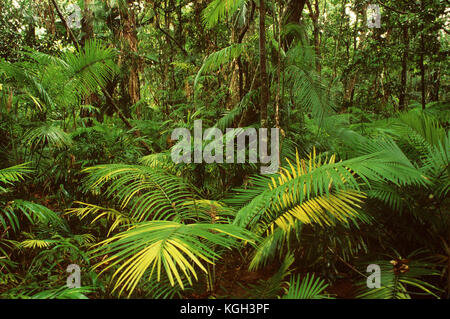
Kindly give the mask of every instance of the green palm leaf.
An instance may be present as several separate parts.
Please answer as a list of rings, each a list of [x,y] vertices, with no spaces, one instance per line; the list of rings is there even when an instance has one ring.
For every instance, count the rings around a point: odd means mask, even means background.
[[[141,223],[126,231],[118,234],[100,243],[98,248],[94,250],[94,256],[109,255],[95,267],[106,266],[102,271],[103,272],[115,266],[120,265],[113,275],[116,280],[115,289],[121,286],[120,293],[126,289],[131,294],[147,269],[151,269],[150,278],[155,271],[159,282],[163,270],[173,287],[176,281],[180,287],[184,288],[182,277],[186,278],[191,285],[193,278],[198,279],[196,267],[207,274],[204,262],[212,264],[220,257],[213,247],[215,245],[227,248],[237,247],[238,243],[237,239],[254,242],[254,235],[238,226],[218,224],[191,224],[187,225],[170,221],[152,221]]]
[[[240,8],[245,4],[246,0],[213,0],[206,8],[203,13],[203,21],[205,25],[209,29],[217,25],[220,20],[227,16],[231,16]]]
[[[330,299],[330,297],[323,293],[328,286],[323,279],[317,278],[312,274],[311,276],[309,273],[301,280],[300,276],[292,276],[289,285],[289,289],[287,293],[283,297],[283,299]]]
[[[29,166],[29,163],[24,163],[17,165],[13,166],[2,169],[0,169],[0,183],[6,184],[7,185],[11,185],[24,179],[24,178],[27,174],[32,172],[32,170]],[[1,184],[0,185],[0,192],[5,192],[7,188],[3,188]]]

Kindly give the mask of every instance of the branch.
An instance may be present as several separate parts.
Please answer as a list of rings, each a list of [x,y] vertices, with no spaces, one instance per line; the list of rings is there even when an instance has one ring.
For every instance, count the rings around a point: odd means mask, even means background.
[[[72,31],[68,25],[66,20],[60,10],[55,0],[50,0],[55,8],[59,17],[63,23],[72,41],[77,49],[79,50],[80,47],[78,42]]]
[[[376,1],[382,6],[389,10],[393,11],[400,14],[407,14],[410,12],[406,12],[400,11],[396,9],[390,7],[384,4],[379,0]],[[414,13],[416,13],[415,11]]]
[[[173,42],[179,47],[185,56],[187,56],[189,55],[185,49],[173,38],[170,34],[159,26],[159,24],[157,24],[156,27],[162,32]]]
[[[245,35],[249,28],[250,24],[252,21],[254,17],[255,9],[256,7],[253,1],[251,1],[251,11],[250,16],[241,32],[240,33],[238,37],[238,43],[241,43]]]

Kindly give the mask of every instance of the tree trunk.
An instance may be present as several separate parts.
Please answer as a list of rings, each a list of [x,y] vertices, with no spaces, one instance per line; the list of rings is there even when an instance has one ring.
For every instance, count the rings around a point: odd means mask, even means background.
[[[92,39],[94,35],[93,28],[93,14],[91,10],[90,9],[91,1],[93,0],[84,0],[84,9],[82,23],[81,28],[83,35],[81,39],[81,45],[84,46],[85,42],[90,39]]]
[[[244,75],[243,64],[240,57],[236,57],[232,62],[231,67],[231,77],[229,89],[230,91],[230,95],[227,100],[226,107],[227,109],[231,109],[235,107],[241,100],[245,94],[244,91]],[[250,2],[250,9],[248,13],[245,25],[239,28],[237,25],[234,25],[231,34],[231,44],[241,44],[247,32],[254,17],[255,10],[255,6],[254,2]]]
[[[425,75],[424,54],[424,42],[423,35],[421,35],[421,45],[420,62],[421,82],[421,97],[422,109],[424,110],[426,107],[426,90]]]
[[[91,9],[90,11],[91,0],[84,0],[84,6],[83,17],[82,21],[81,28],[83,34],[80,43],[83,48],[88,40],[93,38],[94,34],[93,29],[93,15]],[[83,105],[94,105],[99,108],[100,102],[97,94],[93,93],[83,97],[83,102],[82,100]],[[92,126],[93,122],[91,118],[95,115],[86,109],[82,109],[80,113],[80,117],[89,117],[87,124],[88,127]],[[101,120],[101,118],[99,115],[98,119]],[[76,124],[74,120],[74,128]]]
[[[140,100],[140,92],[139,69],[140,69],[138,53],[138,45],[135,10],[134,9],[133,0],[127,0],[127,7],[121,12],[123,24],[122,26],[123,30],[123,37],[126,41],[121,49],[126,56],[125,62],[128,67],[128,74],[125,75],[122,85],[123,101],[127,107],[134,105]],[[141,112],[139,107],[137,107],[136,110],[137,119],[141,117]]]
[[[407,62],[408,62],[409,45],[408,26],[404,23],[403,28],[404,50],[402,60],[401,83],[400,89],[399,104],[399,110],[402,111],[406,110],[407,104],[406,98],[407,90],[407,70],[408,66]]]
[[[425,72],[425,68],[424,61],[425,49],[424,36],[423,34],[424,28],[422,24],[421,30],[422,32],[420,38],[420,49],[421,47],[420,54],[420,60],[419,65],[420,63],[421,81],[421,95],[422,109],[424,110],[426,107],[426,93]],[[424,8],[424,1],[422,0],[421,3],[421,9],[423,12]]]
[[[317,72],[320,76],[322,67],[321,66],[321,60],[320,39],[320,32],[319,25],[318,21],[320,13],[319,4],[318,0],[315,0],[314,5],[314,10],[309,0],[306,1],[307,5],[310,12],[310,16],[312,20],[313,24],[313,36],[314,40],[315,56],[315,64]]]
[[[439,101],[440,82],[440,66],[438,69],[434,71],[432,78],[433,83],[433,87],[431,91],[430,100],[430,101],[435,102]]]
[[[288,4],[286,11],[288,15],[286,21],[287,24],[291,23],[298,24],[299,24],[301,19],[303,10],[307,0],[291,0]],[[284,49],[286,51],[289,46],[291,45],[294,38],[291,34],[286,37]]]
[[[46,20],[46,27],[49,32],[52,36],[55,36],[56,32],[55,21],[54,10],[50,2],[49,1],[47,8],[46,6],[45,15],[43,15],[47,18],[47,17],[48,14],[48,19],[47,19]]]
[[[277,34],[278,47],[277,58],[277,87],[275,103],[275,126],[276,128],[280,128],[280,103],[281,99],[280,95],[281,81],[281,42],[282,20],[282,3],[283,2],[279,1],[278,6],[279,6],[278,19],[277,18],[278,25],[276,34]],[[276,16],[276,14],[274,11],[274,16]]]
[[[269,96],[268,77],[266,68],[267,60],[266,54],[266,50],[265,19],[265,0],[260,0],[259,15],[260,13],[259,34],[260,68],[261,92],[260,107],[260,111],[261,127],[267,127],[267,108],[269,100]]]

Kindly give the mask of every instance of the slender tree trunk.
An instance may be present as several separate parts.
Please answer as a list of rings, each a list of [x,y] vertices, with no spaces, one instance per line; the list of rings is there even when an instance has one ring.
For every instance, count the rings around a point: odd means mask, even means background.
[[[281,75],[281,41],[282,19],[282,3],[280,0],[278,3],[279,9],[277,23],[278,21],[277,36],[278,45],[277,64],[277,85],[275,115],[275,124],[276,128],[280,128],[280,103],[281,97],[280,97]],[[274,11],[274,16],[276,16],[276,14]]]
[[[315,0],[313,9],[312,5],[309,0],[306,1],[307,5],[310,12],[310,16],[313,23],[313,32],[314,44],[316,60],[315,61],[316,70],[320,76],[322,67],[321,64],[321,59],[320,40],[320,36],[319,21],[318,23],[320,13],[319,4],[318,0]]]
[[[94,34],[93,29],[93,15],[91,9],[90,11],[91,0],[84,0],[84,6],[83,17],[82,21],[81,28],[83,34],[80,43],[83,48],[88,40],[93,38]],[[85,105],[91,105],[100,106],[100,102],[98,98],[97,94],[93,93],[83,97],[82,103]],[[88,117],[90,118],[87,123],[87,126],[92,126],[93,122],[91,117],[95,116],[90,111],[83,109],[80,113],[80,117]],[[76,125],[75,118],[74,120],[74,128]],[[99,116],[99,121],[102,118]]]
[[[231,74],[232,74],[229,88],[230,90],[230,95],[227,101],[226,106],[227,109],[231,109],[234,107],[240,102],[244,95],[244,67],[240,57],[235,58],[231,65]],[[234,25],[231,34],[231,44],[238,44],[242,43],[245,36],[254,18],[255,9],[255,5],[253,1],[250,1],[250,6],[245,25],[240,28],[236,25]]]
[[[433,88],[431,91],[430,101],[435,102],[439,101],[440,82],[440,67],[434,71],[432,80],[433,82]]]
[[[128,65],[128,74],[124,77],[124,81],[122,88],[124,97],[123,100],[124,104],[128,107],[137,103],[140,99],[140,86],[139,73],[140,65],[138,54],[138,45],[135,10],[133,5],[134,1],[132,0],[127,0],[127,8],[124,8],[122,13],[123,25],[122,24],[123,32],[123,37],[126,41],[126,42],[122,49],[124,54],[126,55],[126,65]],[[141,118],[141,112],[140,107],[136,107],[136,114],[137,118]]]
[[[226,109],[230,110],[238,104],[240,100],[241,90],[240,92],[241,84],[241,73],[242,75],[241,64],[238,59],[239,58],[235,58],[231,64],[231,76],[229,90],[230,94],[227,99],[226,105]],[[231,43],[234,44],[238,43],[237,35],[238,31],[236,26],[233,26],[231,33]]]
[[[260,111],[261,127],[267,127],[267,108],[269,100],[269,96],[268,77],[266,68],[267,60],[266,54],[266,50],[265,19],[265,0],[260,0],[259,15],[260,13],[259,32],[260,69],[261,91],[260,107]]]
[[[424,31],[423,23],[421,29],[422,32],[420,38],[420,46],[421,50],[420,55],[420,62],[421,82],[421,95],[422,109],[424,110],[426,107],[426,93],[425,72],[425,67],[424,63],[425,47],[423,31]],[[422,0],[421,3],[421,9],[423,12],[424,8],[424,1]]]
[[[82,23],[81,28],[82,26],[82,31],[83,35],[81,41],[81,45],[84,46],[85,42],[90,39],[92,39],[94,35],[93,28],[93,14],[91,10],[90,9],[91,1],[93,0],[84,0],[84,9]]]
[[[355,86],[357,82],[359,77],[359,71],[357,65],[354,70],[349,75],[346,80],[345,86],[344,99],[344,111],[347,107],[352,106],[355,93]],[[353,62],[355,58],[356,52],[362,50],[364,46],[367,33],[363,32],[359,37],[359,44],[357,43],[359,18],[360,16],[358,11],[356,19],[353,37]],[[362,21],[366,21],[366,13],[365,8],[362,11]]]
[[[48,19],[46,19],[47,30],[49,30],[50,34],[53,36],[55,36],[56,32],[55,21],[54,10],[50,2],[49,2],[47,7],[45,11],[46,11],[46,14],[43,16],[47,16],[48,13]]]
[[[406,110],[407,103],[406,99],[407,89],[407,75],[408,61],[409,45],[408,26],[404,23],[403,28],[404,50],[402,60],[401,83],[400,89],[399,104],[399,110],[402,111]]]
[[[424,55],[424,42],[423,35],[421,35],[421,45],[420,62],[421,82],[421,95],[422,109],[425,109],[426,107],[426,91],[425,74]]]

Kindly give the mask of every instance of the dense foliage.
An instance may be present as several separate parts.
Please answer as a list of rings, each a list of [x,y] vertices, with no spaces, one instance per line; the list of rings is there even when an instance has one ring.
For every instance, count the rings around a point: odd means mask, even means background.
[[[449,13],[448,0],[345,0],[165,0],[161,1],[123,0],[0,0],[0,298],[428,298],[450,298],[450,137],[449,62]],[[275,175],[261,175],[259,163],[174,163],[170,155],[176,141],[170,139],[174,128],[194,128],[194,120],[203,120],[203,128],[280,128],[280,168]],[[369,264],[381,266],[381,288],[367,288]],[[68,265],[80,265],[81,287],[67,288]],[[370,3],[380,6],[381,27],[370,27]]]

